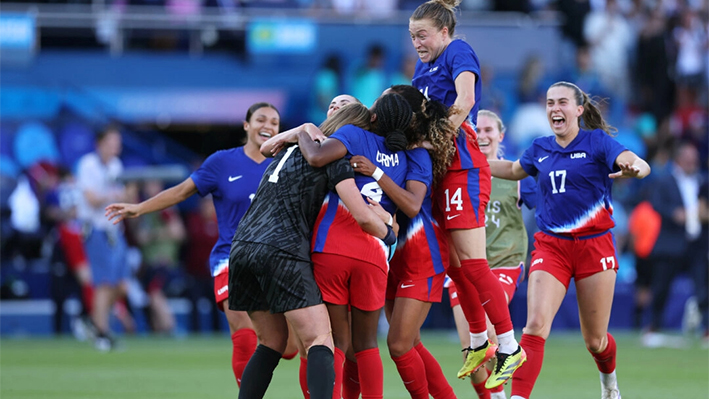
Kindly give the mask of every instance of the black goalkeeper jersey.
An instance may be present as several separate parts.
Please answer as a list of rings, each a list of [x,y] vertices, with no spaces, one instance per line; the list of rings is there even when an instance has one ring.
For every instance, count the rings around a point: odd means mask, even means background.
[[[354,172],[347,159],[339,159],[321,168],[314,168],[304,159],[298,146],[294,145],[280,152],[265,171],[251,204],[236,230],[233,241],[250,242],[266,244],[287,252],[302,260],[310,261],[310,243],[312,230],[326,194],[343,180],[354,177]]]

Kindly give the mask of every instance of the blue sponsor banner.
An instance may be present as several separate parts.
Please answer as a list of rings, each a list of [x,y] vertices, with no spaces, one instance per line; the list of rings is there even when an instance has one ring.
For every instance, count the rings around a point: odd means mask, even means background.
[[[278,19],[256,19],[247,25],[247,48],[250,53],[255,54],[305,54],[315,52],[318,36],[318,28],[316,23],[308,20]]]
[[[24,64],[30,61],[34,55],[37,41],[37,35],[36,24],[34,16],[30,14],[14,13],[7,13],[3,12],[0,16],[0,59],[3,64]]]

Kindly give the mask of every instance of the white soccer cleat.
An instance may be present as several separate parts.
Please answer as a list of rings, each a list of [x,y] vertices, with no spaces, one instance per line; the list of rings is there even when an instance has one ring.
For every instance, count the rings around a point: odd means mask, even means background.
[[[621,396],[619,391],[616,387],[611,389],[603,389],[602,398],[600,399],[621,399]]]

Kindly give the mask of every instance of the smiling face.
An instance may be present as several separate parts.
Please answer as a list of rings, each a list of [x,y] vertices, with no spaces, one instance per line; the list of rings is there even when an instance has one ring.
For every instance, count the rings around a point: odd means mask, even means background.
[[[244,130],[246,131],[247,143],[255,144],[259,148],[265,141],[279,133],[279,128],[280,118],[278,112],[274,109],[270,107],[261,107],[254,112],[249,120],[244,122]]]
[[[574,90],[572,88],[564,86],[553,86],[547,92],[546,110],[549,124],[557,138],[575,137],[579,130],[579,123],[578,119],[583,113],[584,107],[576,102]]]
[[[501,132],[498,122],[492,117],[485,115],[478,115],[477,128],[478,144],[481,152],[486,155],[487,160],[492,160],[497,159],[497,155],[499,150],[500,144],[504,137],[504,133]]]
[[[331,102],[328,108],[327,115],[328,118],[337,111],[344,106],[351,103],[358,103],[359,101],[354,97],[350,95],[342,94],[344,95],[339,95],[334,98]]]
[[[409,30],[413,46],[417,52],[419,58],[422,62],[427,63],[434,61],[445,49],[452,40],[448,33],[448,28],[444,27],[440,30],[436,28],[432,20],[428,19],[421,19],[419,20],[410,20],[409,25]]]

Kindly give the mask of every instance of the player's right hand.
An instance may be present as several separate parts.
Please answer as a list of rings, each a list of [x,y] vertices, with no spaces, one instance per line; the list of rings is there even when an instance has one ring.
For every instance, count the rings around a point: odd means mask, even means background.
[[[125,219],[132,218],[139,216],[138,204],[118,203],[108,205],[105,209],[105,215],[109,221],[113,221],[114,225],[119,223]]]

